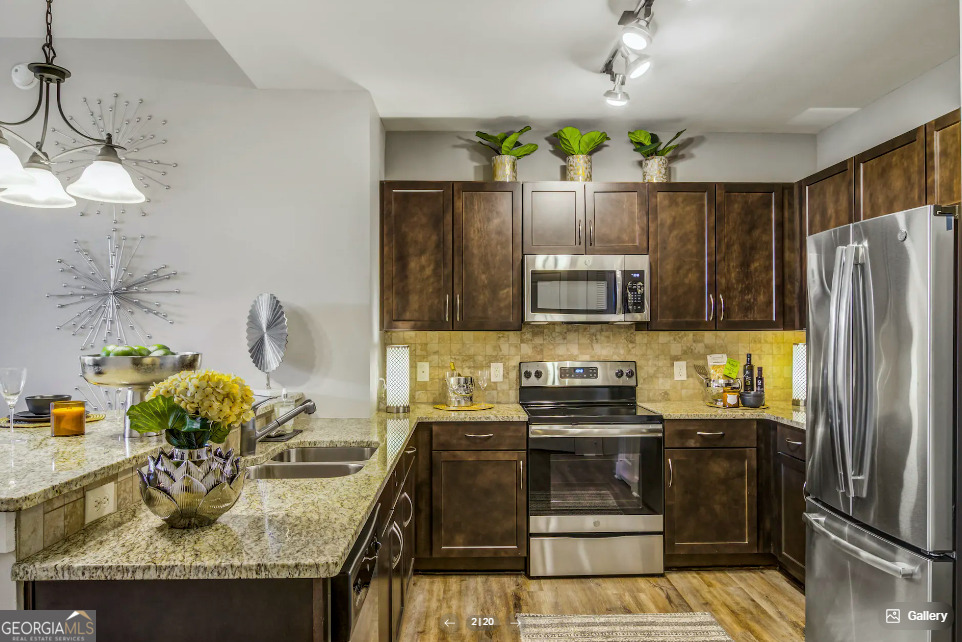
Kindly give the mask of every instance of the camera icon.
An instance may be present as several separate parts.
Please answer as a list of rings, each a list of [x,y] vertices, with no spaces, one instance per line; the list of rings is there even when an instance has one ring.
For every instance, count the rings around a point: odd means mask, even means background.
[[[885,614],[885,624],[899,624],[901,620],[901,613],[900,609],[886,609]]]

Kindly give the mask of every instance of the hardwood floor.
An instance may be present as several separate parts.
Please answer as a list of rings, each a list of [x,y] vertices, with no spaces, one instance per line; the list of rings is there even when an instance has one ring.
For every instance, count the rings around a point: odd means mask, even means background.
[[[733,639],[740,642],[804,641],[804,594],[778,571],[771,569],[723,569],[716,570],[671,571],[660,577],[565,579],[528,579],[522,575],[416,575],[412,584],[411,601],[406,609],[400,640],[405,642],[443,640],[519,640],[517,627],[510,624],[516,612],[547,614],[610,614],[709,611]],[[499,626],[485,632],[468,629],[467,620],[474,615],[496,617]],[[447,616],[458,619],[458,631],[446,632],[440,623]]]

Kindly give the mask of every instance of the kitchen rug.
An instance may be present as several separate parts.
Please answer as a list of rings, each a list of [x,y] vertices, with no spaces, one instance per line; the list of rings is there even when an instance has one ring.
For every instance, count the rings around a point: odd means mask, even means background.
[[[522,642],[594,641],[632,642],[733,642],[731,638],[709,612],[695,612],[691,613],[657,614],[600,615],[577,616],[517,614]]]

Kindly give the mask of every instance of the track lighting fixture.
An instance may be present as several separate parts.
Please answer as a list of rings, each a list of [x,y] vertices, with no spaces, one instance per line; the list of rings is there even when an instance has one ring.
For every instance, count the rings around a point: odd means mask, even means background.
[[[651,41],[651,34],[647,24],[637,20],[636,22],[624,27],[621,34],[621,41],[624,46],[633,51],[639,52],[647,48]]]
[[[625,78],[624,74],[616,74],[613,88],[605,92],[604,96],[608,105],[620,107],[628,104],[630,97],[623,89]]]
[[[628,63],[626,70],[626,75],[628,79],[638,79],[650,70],[652,64],[650,59],[640,57]]]

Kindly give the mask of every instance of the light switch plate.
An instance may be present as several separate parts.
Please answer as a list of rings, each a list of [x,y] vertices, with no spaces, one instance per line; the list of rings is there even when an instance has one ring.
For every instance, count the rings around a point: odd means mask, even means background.
[[[503,363],[491,363],[490,370],[490,378],[492,383],[503,382],[504,372]]]
[[[85,504],[85,524],[89,523],[113,512],[116,510],[116,486],[115,482],[110,482],[99,487],[86,491]]]
[[[417,381],[422,382],[430,381],[429,380],[430,371],[428,362],[417,362]]]
[[[674,380],[679,381],[687,380],[687,362],[683,361],[674,361]]]

